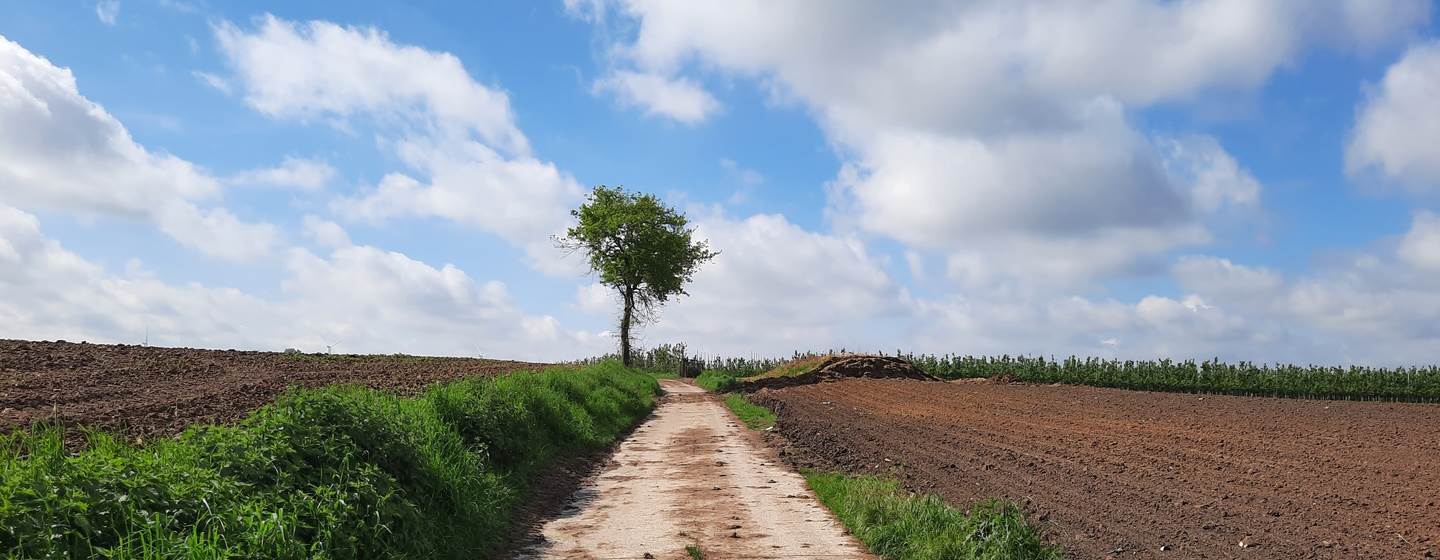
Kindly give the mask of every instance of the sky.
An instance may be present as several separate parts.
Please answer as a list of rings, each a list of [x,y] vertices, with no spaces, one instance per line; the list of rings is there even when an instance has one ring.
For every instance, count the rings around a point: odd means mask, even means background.
[[[506,2],[213,2],[204,0],[0,1],[0,338],[254,349],[452,355],[564,361],[614,350],[617,310],[615,295],[552,241],[594,184],[654,193],[683,212],[720,255],[638,335],[641,346],[678,342],[707,355],[769,356],[828,349],[1386,365],[1440,362],[1440,19],[1429,0],[1072,0],[692,2],[625,0]]]

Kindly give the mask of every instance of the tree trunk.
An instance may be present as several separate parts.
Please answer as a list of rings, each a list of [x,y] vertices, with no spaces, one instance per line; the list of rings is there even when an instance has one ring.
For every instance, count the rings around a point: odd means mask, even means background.
[[[634,287],[626,287],[623,292],[623,309],[620,327],[620,338],[622,362],[628,369],[632,364],[630,328],[632,320],[634,301]]]

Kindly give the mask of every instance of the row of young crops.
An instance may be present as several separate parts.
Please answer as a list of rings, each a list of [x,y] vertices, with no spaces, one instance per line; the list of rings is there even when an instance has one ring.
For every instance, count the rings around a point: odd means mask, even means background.
[[[1071,357],[1063,359],[1020,356],[985,356],[917,354],[898,352],[892,354],[909,360],[931,375],[944,379],[1006,377],[1016,381],[1039,383],[1061,383],[1142,390],[1269,396],[1300,398],[1440,402],[1440,366],[1381,368],[1361,366],[1325,366],[1182,360],[1119,360]],[[788,358],[686,357],[701,364],[700,368],[743,377],[765,372],[789,361],[820,355],[815,353],[797,353]],[[666,371],[677,371],[685,349],[682,345],[665,345],[640,353],[641,366]]]

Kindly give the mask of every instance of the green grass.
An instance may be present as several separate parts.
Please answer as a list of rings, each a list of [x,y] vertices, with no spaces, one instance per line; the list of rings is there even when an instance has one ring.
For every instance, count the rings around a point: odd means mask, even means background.
[[[904,491],[897,482],[868,476],[847,476],[842,474],[806,472],[806,479],[823,504],[833,511],[843,524],[874,553],[890,560],[1058,560],[1063,557],[1060,548],[1044,544],[1017,506],[995,500],[979,503],[967,512],[950,507],[934,495],[917,496]]]
[[[102,433],[90,432],[84,450],[67,452],[59,427],[39,427],[0,437],[0,556],[26,558],[178,559],[183,558],[481,558],[496,548],[534,473],[560,455],[604,446],[650,411],[659,386],[652,376],[606,362],[579,368],[558,368],[449,383],[410,399],[354,387],[293,391],[234,426],[193,426],[178,437],[136,447]]]
[[[734,393],[727,395],[724,402],[731,411],[750,429],[763,430],[774,426],[776,422],[776,417],[773,412],[766,408],[752,403],[743,395]]]
[[[695,383],[699,386],[711,392],[725,392],[732,388],[737,382],[736,377],[732,374],[724,371],[716,370],[705,370],[696,378]]]

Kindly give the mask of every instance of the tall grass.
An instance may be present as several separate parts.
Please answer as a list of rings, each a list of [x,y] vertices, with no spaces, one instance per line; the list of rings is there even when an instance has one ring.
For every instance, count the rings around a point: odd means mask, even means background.
[[[1063,557],[1059,548],[1045,544],[1017,507],[1007,502],[993,500],[976,504],[968,513],[951,507],[933,495],[916,496],[902,490],[898,482],[867,476],[849,476],[832,473],[806,472],[806,480],[824,505],[831,509],[845,526],[874,553],[890,560],[1059,560]]]
[[[561,454],[603,446],[647,414],[659,389],[653,377],[607,361],[580,368],[558,368],[443,384],[416,398],[402,398],[362,388],[347,387],[294,391],[233,426],[194,426],[178,437],[136,447],[99,432],[88,433],[88,444],[78,452],[67,451],[59,428],[42,426],[0,439],[0,554],[7,557],[153,559],[194,558],[482,558],[497,546],[534,472]]]

